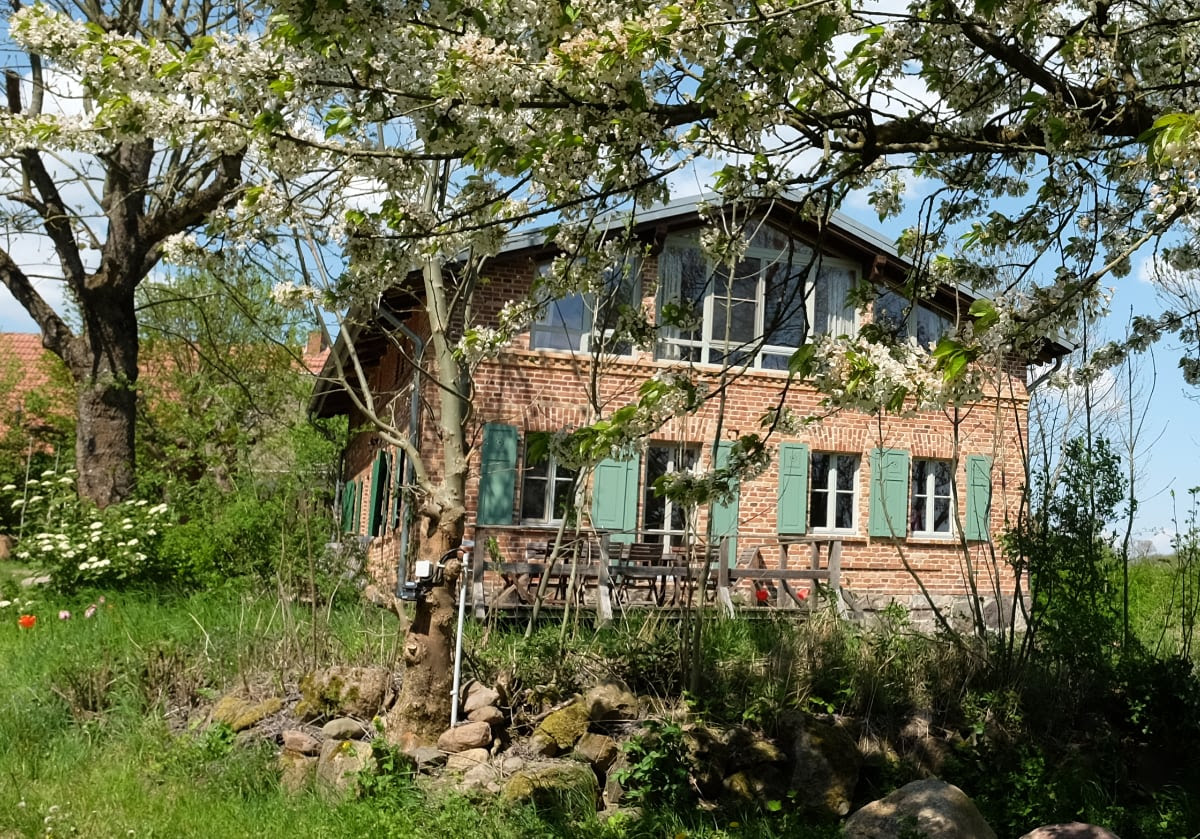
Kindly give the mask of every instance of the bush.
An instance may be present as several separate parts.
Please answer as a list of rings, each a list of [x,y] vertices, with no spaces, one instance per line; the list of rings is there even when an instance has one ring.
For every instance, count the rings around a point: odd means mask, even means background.
[[[116,588],[161,580],[165,572],[158,551],[166,523],[167,505],[152,505],[144,500],[132,500],[100,509],[76,496],[74,470],[59,473],[48,469],[37,478],[27,481],[23,491],[11,483],[0,489],[9,509],[25,509],[15,553],[16,558],[49,574],[51,587],[69,593],[86,586]]]

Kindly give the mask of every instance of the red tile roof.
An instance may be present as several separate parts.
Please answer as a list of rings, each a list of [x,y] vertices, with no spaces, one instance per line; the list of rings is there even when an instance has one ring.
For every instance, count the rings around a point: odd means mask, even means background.
[[[25,394],[47,383],[48,378],[45,360],[50,352],[42,347],[41,334],[15,333],[0,333],[0,405],[10,410],[20,406]]]

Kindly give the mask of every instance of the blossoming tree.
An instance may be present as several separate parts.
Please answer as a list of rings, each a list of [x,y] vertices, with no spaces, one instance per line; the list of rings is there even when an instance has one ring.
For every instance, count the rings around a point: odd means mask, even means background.
[[[499,330],[475,328],[469,306],[483,260],[496,251],[504,233],[538,216],[554,216],[563,243],[586,242],[578,232],[602,209],[642,207],[668,194],[673,174],[698,171],[727,203],[791,192],[818,221],[854,190],[865,190],[883,218],[919,205],[898,245],[915,266],[908,283],[914,299],[939,282],[967,282],[995,296],[934,353],[872,333],[798,355],[793,369],[811,373],[836,404],[901,411],[914,399],[962,398],[964,389],[937,384],[960,379],[975,359],[1036,345],[1103,309],[1103,277],[1124,272],[1135,249],[1174,230],[1191,242],[1193,126],[1200,84],[1191,55],[1200,39],[1200,22],[1185,2],[1014,3],[919,0],[910,4],[783,0],[752,3],[494,0],[472,5],[452,0],[279,0],[268,17],[243,26],[230,20],[217,38],[183,35],[176,15],[153,27],[131,25],[127,14],[99,15],[92,25],[36,7],[14,14],[10,31],[33,54],[51,57],[77,74],[94,106],[82,119],[56,119],[11,100],[0,147],[24,168],[23,206],[40,213],[81,305],[85,332],[76,340],[9,263],[0,263],[7,283],[90,383],[84,348],[96,347],[89,411],[121,415],[136,374],[136,349],[114,340],[131,322],[123,290],[152,268],[170,234],[196,224],[236,190],[248,161],[262,174],[239,204],[260,239],[294,232],[306,245],[294,298],[371,319],[382,288],[408,283],[431,326],[427,373],[438,386],[443,468],[436,476],[417,465],[426,558],[437,559],[462,538],[472,357],[500,346],[529,309],[516,304]],[[101,152],[107,220],[99,268],[88,272],[78,255],[76,227],[35,162],[38,148]],[[444,635],[449,601],[440,595],[414,625],[428,634],[405,645],[411,659],[446,666]],[[449,701],[438,677],[406,679],[406,705],[430,727]],[[388,441],[417,455],[368,397],[362,368],[350,357],[341,371]],[[139,173],[178,164],[157,181]],[[1187,265],[1198,248],[1184,246],[1176,260]],[[141,202],[148,189],[176,190]],[[81,437],[81,459],[97,446]]]

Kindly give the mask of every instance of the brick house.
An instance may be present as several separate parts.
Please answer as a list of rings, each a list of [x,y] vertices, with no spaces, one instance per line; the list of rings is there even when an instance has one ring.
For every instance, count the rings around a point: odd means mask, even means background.
[[[636,230],[647,255],[612,273],[608,294],[659,315],[667,303],[683,304],[697,316],[686,328],[659,328],[652,348],[614,344],[603,328],[608,302],[576,294],[550,303],[530,328],[476,371],[467,538],[494,541],[505,557],[521,557],[528,542],[553,538],[569,500],[574,474],[529,445],[540,435],[588,423],[589,386],[607,412],[634,399],[638,386],[652,376],[687,365],[715,390],[723,362],[745,367],[726,389],[724,400],[710,399],[698,413],[672,420],[650,435],[635,455],[601,462],[591,479],[580,526],[609,534],[613,541],[654,541],[676,551],[684,540],[684,514],[650,489],[659,475],[678,470],[708,470],[740,433],[760,431],[763,414],[780,404],[801,417],[822,415],[816,390],[787,376],[787,361],[805,334],[851,334],[870,322],[927,346],[963,316],[975,296],[947,286],[913,307],[897,291],[909,267],[886,239],[841,215],[820,229],[779,204],[747,225],[749,247],[732,277],[706,264],[698,245],[699,208],[695,200],[679,201],[640,216]],[[899,417],[838,411],[788,436],[770,436],[771,463],[764,473],[743,483],[729,502],[712,506],[712,534],[761,548],[766,563],[777,562],[780,541],[835,539],[842,543],[842,589],[868,601],[895,597],[919,607],[918,580],[932,596],[958,597],[968,593],[968,576],[1005,568],[994,538],[1014,520],[1025,482],[1028,365],[1066,351],[1049,344],[1038,359],[1013,360],[1002,370],[988,371],[987,397],[968,407]],[[332,358],[314,395],[313,410],[323,415],[349,414],[352,433],[345,455],[345,490],[342,495],[342,530],[368,543],[368,566],[376,579],[393,586],[408,542],[404,459],[367,427],[333,374]],[[351,338],[369,377],[376,408],[396,418],[397,428],[420,439],[423,451],[438,451],[425,406],[436,403],[429,383],[414,390],[412,364],[425,337],[423,313],[410,291],[392,289],[379,304],[392,325],[387,334],[364,327]],[[538,234],[514,235],[486,269],[487,282],[474,302],[482,322],[497,315],[504,302],[525,298],[555,253]],[[866,283],[874,300],[857,308],[845,298]],[[599,351],[605,360],[593,384],[591,361]],[[706,534],[709,512],[701,510],[696,530]],[[993,582],[979,582],[980,595],[995,594]],[[346,358],[345,333],[333,350]]]

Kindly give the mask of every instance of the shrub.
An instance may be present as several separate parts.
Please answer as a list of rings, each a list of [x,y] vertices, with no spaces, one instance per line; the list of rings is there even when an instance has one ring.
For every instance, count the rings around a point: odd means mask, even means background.
[[[151,505],[147,500],[132,500],[100,509],[76,496],[74,470],[59,473],[48,469],[37,478],[28,480],[22,491],[11,483],[0,489],[10,509],[25,509],[15,553],[16,558],[48,573],[52,587],[67,593],[87,586],[117,588],[158,580],[164,573],[158,551],[166,521],[166,504]]]

